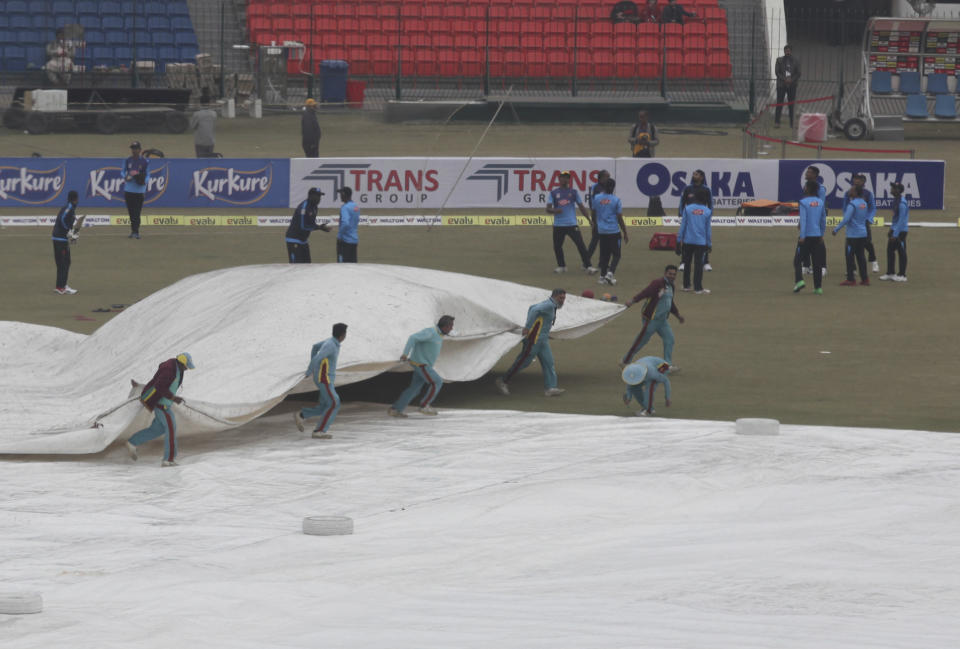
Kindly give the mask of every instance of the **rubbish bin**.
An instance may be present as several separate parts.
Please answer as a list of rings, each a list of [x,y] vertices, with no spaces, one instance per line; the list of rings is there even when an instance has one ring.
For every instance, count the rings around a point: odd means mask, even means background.
[[[323,60],[320,64],[320,77],[322,85],[321,96],[321,102],[331,102],[342,103],[346,101],[347,78],[348,77],[349,65],[346,61],[340,60]]]
[[[805,113],[800,115],[798,131],[798,141],[803,142],[823,142],[827,140],[827,118],[826,114],[818,113]]]
[[[348,80],[346,87],[346,99],[349,107],[355,109],[359,109],[363,107],[365,95],[366,82],[362,81]]]

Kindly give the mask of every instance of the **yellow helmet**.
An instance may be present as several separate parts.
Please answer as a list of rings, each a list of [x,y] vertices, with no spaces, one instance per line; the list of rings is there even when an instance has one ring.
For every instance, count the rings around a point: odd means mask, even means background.
[[[188,369],[195,369],[195,366],[189,353],[184,352],[176,356],[176,360],[182,365]]]

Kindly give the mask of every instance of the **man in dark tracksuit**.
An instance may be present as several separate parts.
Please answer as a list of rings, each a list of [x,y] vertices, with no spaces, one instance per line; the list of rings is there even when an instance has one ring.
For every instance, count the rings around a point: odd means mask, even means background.
[[[304,157],[309,158],[319,158],[319,142],[322,136],[321,129],[318,123],[316,112],[316,100],[309,98],[306,100],[301,122],[302,148],[304,152]]]
[[[172,410],[172,405],[183,403],[183,399],[175,394],[182,385],[184,371],[195,368],[191,354],[184,352],[159,364],[156,372],[149,382],[142,387],[140,398],[142,405],[153,413],[154,421],[150,426],[139,431],[130,437],[126,444],[129,455],[135,462],[138,457],[137,446],[161,436],[165,438],[162,467],[178,466],[176,459],[178,451],[176,436],[176,419]],[[136,382],[132,381],[134,387],[141,387]]]
[[[316,224],[317,208],[320,198],[325,194],[317,188],[310,188],[307,199],[301,202],[295,210],[285,235],[289,263],[311,263],[311,259],[308,241],[309,236],[311,232],[318,229],[327,232],[331,231],[326,224]]]
[[[792,49],[789,44],[783,48],[784,56],[777,58],[775,63],[776,91],[777,95],[775,113],[775,126],[780,127],[783,104],[787,102],[791,129],[794,124],[794,103],[796,99],[797,83],[800,77],[800,66],[798,61],[792,57]]]
[[[867,214],[866,231],[866,237],[864,245],[864,249],[867,255],[867,260],[871,265],[871,270],[876,273],[880,270],[874,246],[872,240],[872,232],[870,226],[874,221],[876,213],[876,203],[874,193],[865,187],[866,181],[866,175],[857,173],[853,178],[853,186],[860,190],[860,197],[866,202],[868,210]],[[844,212],[850,200],[849,194],[844,194],[843,208]]]
[[[149,160],[141,154],[141,145],[139,141],[135,141],[130,144],[131,156],[125,160],[124,169],[124,196],[130,222],[131,230],[129,238],[140,239],[141,212],[143,207],[149,174]]]
[[[76,294],[77,290],[72,288],[67,284],[68,274],[71,263],[70,243],[78,237],[72,230],[75,220],[75,211],[77,206],[78,196],[77,192],[71,190],[68,194],[67,204],[60,209],[55,222],[52,233],[53,248],[57,270],[56,285],[54,291],[61,295],[69,295]]]
[[[707,205],[712,211],[713,207],[713,201],[712,192],[709,187],[705,182],[705,171],[698,169],[692,173],[691,183],[686,186],[681,193],[678,212],[678,216],[682,219],[686,205],[692,203],[696,192],[697,188],[701,187],[705,188],[709,194],[709,201]],[[709,260],[709,250],[704,257],[704,271],[709,272],[713,270]],[[682,262],[679,267],[680,272],[684,270],[685,266]]]

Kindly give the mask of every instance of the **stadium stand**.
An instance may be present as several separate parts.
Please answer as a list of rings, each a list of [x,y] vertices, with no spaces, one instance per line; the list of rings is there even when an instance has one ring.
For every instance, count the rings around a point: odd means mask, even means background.
[[[440,77],[466,77],[482,75],[489,66],[491,76],[561,79],[574,75],[623,79],[659,78],[665,70],[668,77],[695,79],[730,79],[731,68],[726,11],[714,0],[697,0],[684,3],[699,15],[683,24],[651,24],[613,23],[609,18],[613,2],[594,0],[461,0],[387,0],[377,3],[352,0],[323,0],[312,2],[281,0],[250,0],[246,14],[250,41],[260,45],[281,44],[292,39],[307,46],[306,60],[346,59],[354,76],[382,76],[395,74],[399,64],[405,76]],[[350,37],[360,37],[358,46],[348,43]]]

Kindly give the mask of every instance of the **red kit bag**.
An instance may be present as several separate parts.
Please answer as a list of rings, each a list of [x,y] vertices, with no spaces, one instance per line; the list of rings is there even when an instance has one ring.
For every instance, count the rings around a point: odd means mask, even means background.
[[[667,250],[671,251],[675,250],[677,239],[677,235],[674,233],[654,233],[650,240],[649,247],[652,250]]]

